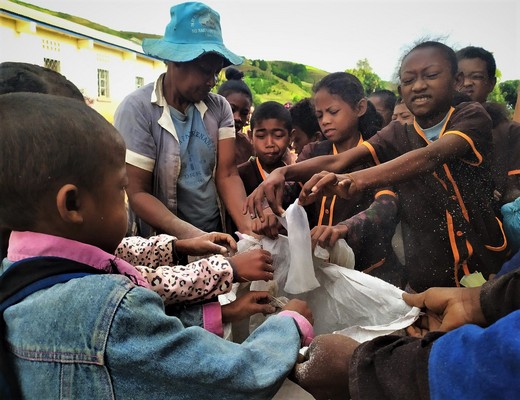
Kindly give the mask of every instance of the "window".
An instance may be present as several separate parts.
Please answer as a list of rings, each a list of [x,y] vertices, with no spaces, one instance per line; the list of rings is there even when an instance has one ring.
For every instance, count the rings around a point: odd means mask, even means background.
[[[44,67],[48,68],[55,71],[59,73],[61,72],[61,62],[58,60],[50,58],[44,58]]]
[[[108,97],[110,96],[109,85],[109,72],[108,70],[98,69],[98,97]]]
[[[136,75],[135,82],[136,89],[142,87],[144,84],[144,78],[139,76],[137,76]]]

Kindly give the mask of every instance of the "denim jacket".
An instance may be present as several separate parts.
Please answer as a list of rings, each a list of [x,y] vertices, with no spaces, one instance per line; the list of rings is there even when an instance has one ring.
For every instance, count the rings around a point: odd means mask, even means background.
[[[4,314],[7,328],[7,343],[14,356],[15,368],[25,399],[76,399],[267,399],[273,396],[295,363],[300,345],[300,336],[293,318],[286,316],[272,316],[241,345],[226,341],[199,327],[185,328],[177,318],[166,316],[160,296],[147,289],[134,286],[126,277],[114,275],[91,275],[33,293],[23,301],[7,309]]]
[[[299,315],[281,314],[271,317],[241,344],[229,342],[198,326],[185,327],[179,319],[165,314],[163,303],[159,295],[146,288],[137,286],[127,276],[112,274],[86,276],[34,292],[18,303],[7,308],[4,313],[7,343],[24,398],[31,399],[255,399],[267,399],[273,396],[294,365],[301,344]],[[7,269],[11,263],[4,259],[3,270]]]

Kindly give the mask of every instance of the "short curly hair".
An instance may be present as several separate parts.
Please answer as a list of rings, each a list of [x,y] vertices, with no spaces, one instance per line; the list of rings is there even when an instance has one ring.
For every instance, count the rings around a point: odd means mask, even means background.
[[[291,115],[292,123],[293,127],[299,127],[305,134],[305,135],[311,139],[316,135],[316,133],[321,131],[321,129],[317,118],[315,114],[315,109],[313,104],[310,98],[304,98],[293,105],[289,110]]]
[[[461,49],[456,52],[456,56],[458,61],[465,59],[473,59],[477,58],[483,60],[486,64],[486,70],[489,78],[496,78],[496,62],[494,57],[492,53],[488,51],[481,47],[468,46]]]
[[[59,73],[51,69],[33,64],[18,62],[4,62],[0,64],[0,94],[19,92],[29,92],[59,95],[84,101],[84,97],[80,90],[71,82]]]
[[[36,219],[41,215],[49,197],[55,195],[55,191],[64,184],[69,183],[90,190],[102,180],[107,166],[124,162],[125,148],[122,137],[108,121],[84,102],[65,97],[45,94],[23,92],[0,95],[0,189],[0,226],[15,230],[30,230],[34,225]]]

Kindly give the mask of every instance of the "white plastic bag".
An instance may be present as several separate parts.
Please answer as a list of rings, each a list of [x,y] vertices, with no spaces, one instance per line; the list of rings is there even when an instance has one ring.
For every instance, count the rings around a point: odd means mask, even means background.
[[[315,276],[312,256],[310,231],[306,213],[303,207],[299,205],[297,199],[294,203],[290,205],[280,220],[283,226],[287,229],[288,235],[288,247],[282,249],[287,252],[290,264],[288,275],[284,288],[285,292],[292,294],[297,294],[307,292],[316,288],[320,285]]]
[[[355,256],[353,251],[344,239],[339,239],[334,246],[330,249],[325,249],[318,245],[316,245],[314,253],[314,257],[325,262],[328,264],[335,264],[339,266],[351,269],[354,269],[355,265]],[[316,265],[316,259],[315,262]]]
[[[286,219],[289,237],[281,235],[275,240],[264,238],[260,242],[264,249],[271,252],[273,257],[274,279],[278,287],[277,297],[299,298],[307,301],[313,313],[315,334],[338,332],[361,342],[400,330],[412,324],[418,317],[420,310],[407,305],[402,299],[402,290],[380,279],[353,269],[355,262],[353,251],[344,240],[339,240],[333,248],[321,253],[321,258],[311,255],[310,228],[297,219],[303,218],[307,221],[303,207]],[[300,274],[306,274],[317,281],[305,291]],[[265,282],[253,282],[250,290],[266,290]],[[297,229],[290,229],[297,220]],[[251,330],[259,324],[261,320],[257,320]],[[286,289],[294,291],[295,285],[298,292],[292,293]],[[302,260],[301,254],[305,255],[306,260]],[[292,279],[298,280],[296,286]],[[323,260],[328,255],[330,260]],[[296,258],[302,262],[295,263]]]
[[[356,270],[344,268],[331,264],[317,271],[317,277],[322,286],[311,293],[308,297],[309,306],[313,312],[315,322],[314,326],[316,334],[336,332],[349,336],[360,342],[373,339],[378,336],[392,333],[411,325],[418,317],[420,310],[405,303],[402,299],[402,290],[380,279]]]

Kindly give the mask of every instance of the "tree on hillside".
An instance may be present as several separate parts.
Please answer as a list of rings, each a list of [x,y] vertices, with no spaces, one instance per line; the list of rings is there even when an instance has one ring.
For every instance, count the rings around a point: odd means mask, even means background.
[[[258,66],[261,70],[266,71],[268,68],[268,62],[267,62],[264,60],[258,60]]]
[[[296,77],[301,81],[306,79],[308,75],[307,70],[305,65],[297,63],[293,63],[289,68],[289,72],[295,77]]]
[[[383,80],[374,72],[367,59],[366,59],[359,60],[356,65],[356,68],[352,69],[347,69],[346,72],[350,73],[357,77],[361,82],[365,89],[367,96],[376,90],[384,89],[385,87]]]
[[[509,80],[504,82],[503,82],[498,85],[502,93],[505,102],[507,106],[511,110],[515,108],[517,96],[517,92],[520,80]]]

